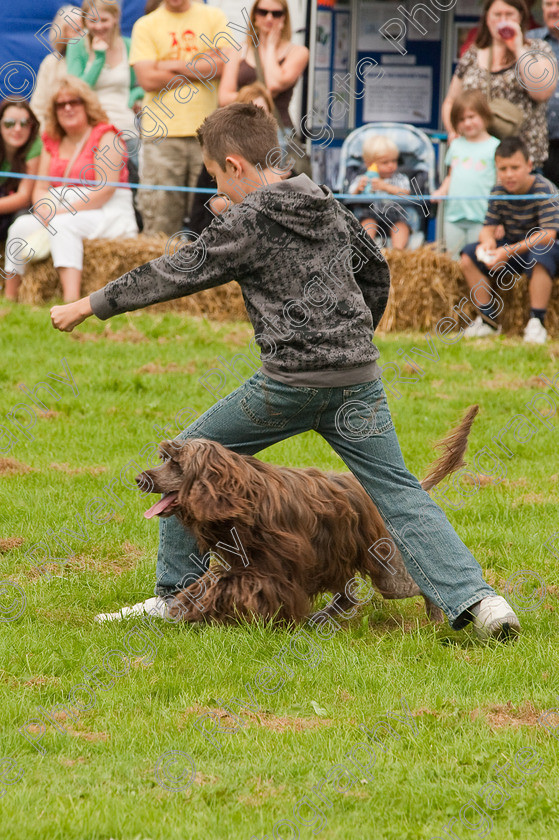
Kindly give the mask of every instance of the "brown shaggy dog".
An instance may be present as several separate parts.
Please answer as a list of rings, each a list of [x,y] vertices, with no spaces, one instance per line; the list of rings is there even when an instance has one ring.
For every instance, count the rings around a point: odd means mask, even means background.
[[[223,623],[259,616],[279,622],[299,622],[308,617],[317,596],[327,592],[337,593],[334,601],[317,615],[331,615],[356,605],[344,592],[346,586],[357,574],[369,579],[384,598],[404,598],[422,594],[406,570],[398,551],[389,564],[398,571],[395,576],[367,550],[381,537],[391,539],[374,503],[353,474],[325,473],[315,468],[299,469],[273,466],[251,457],[234,453],[216,442],[202,438],[160,444],[164,465],[140,474],[135,480],[142,489],[166,495],[148,511],[147,515],[175,516],[193,533],[202,552],[217,552],[218,543],[231,545],[233,532],[244,550],[217,567],[214,563],[200,579],[177,594],[169,613],[188,622],[215,621]],[[469,430],[479,407],[471,407],[460,424],[438,445],[445,449],[421,484],[427,491],[447,475],[462,466]],[[443,620],[441,610],[425,598],[427,612],[432,620]]]

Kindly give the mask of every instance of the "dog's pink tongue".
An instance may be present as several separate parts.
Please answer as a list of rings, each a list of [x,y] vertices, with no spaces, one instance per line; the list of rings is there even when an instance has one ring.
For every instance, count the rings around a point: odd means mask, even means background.
[[[174,501],[177,497],[178,493],[177,492],[173,492],[167,495],[166,495],[145,512],[144,515],[145,518],[150,519],[154,516],[160,514],[170,506]]]

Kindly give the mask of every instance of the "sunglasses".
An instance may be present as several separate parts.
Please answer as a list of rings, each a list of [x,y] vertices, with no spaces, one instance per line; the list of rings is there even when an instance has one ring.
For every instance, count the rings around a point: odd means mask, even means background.
[[[5,128],[10,129],[14,128],[17,125],[22,128],[27,128],[31,123],[30,119],[26,118],[19,120],[7,118],[2,120],[2,124]]]
[[[282,18],[286,13],[282,10],[271,10],[259,8],[255,9],[255,14],[263,18],[271,15],[274,19],[278,19]]]
[[[83,99],[79,98],[75,98],[61,102],[56,102],[55,105],[57,111],[64,110],[67,106],[72,108],[77,107],[84,104]]]

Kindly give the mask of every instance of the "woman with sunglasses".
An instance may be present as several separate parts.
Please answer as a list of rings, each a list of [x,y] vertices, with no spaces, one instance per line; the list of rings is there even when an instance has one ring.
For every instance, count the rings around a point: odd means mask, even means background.
[[[271,94],[284,126],[289,129],[293,126],[288,110],[294,87],[306,68],[309,60],[309,52],[306,47],[291,43],[291,24],[287,0],[255,0],[250,13],[250,20],[257,33],[259,42],[257,47],[266,87]],[[238,52],[234,49],[227,51],[228,62],[224,67],[219,88],[219,104],[223,106],[235,101],[240,88],[258,81],[258,74],[253,42],[249,35],[243,49]]]
[[[2,176],[2,172],[16,172],[34,175],[38,171],[41,143],[38,137],[39,123],[26,100],[4,100],[0,105],[0,240],[4,241],[16,214],[30,207],[34,181],[27,179],[19,179],[13,176]]]
[[[6,279],[6,297],[15,301],[27,261],[32,257],[33,238],[48,229],[50,252],[60,277],[65,303],[79,299],[83,261],[83,241],[133,236],[138,232],[129,188],[117,188],[106,182],[128,182],[126,151],[119,141],[117,129],[110,123],[95,94],[86,83],[76,78],[69,77],[61,82],[51,99],[38,173],[46,179],[35,182],[32,212],[17,218],[9,229],[6,249],[5,272],[11,276]],[[10,243],[17,239],[28,242],[29,249],[10,248]],[[76,179],[67,184],[63,178]],[[96,182],[87,187],[86,181]]]

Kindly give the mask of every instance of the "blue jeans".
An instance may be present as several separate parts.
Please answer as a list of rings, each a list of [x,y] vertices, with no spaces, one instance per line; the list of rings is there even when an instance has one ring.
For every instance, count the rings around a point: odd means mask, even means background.
[[[495,591],[483,580],[479,564],[457,535],[442,510],[421,487],[418,481],[406,468],[380,379],[348,387],[316,388],[287,386],[258,371],[240,387],[214,405],[176,438],[180,441],[189,438],[203,438],[218,441],[235,452],[252,455],[282,440],[312,429],[318,431],[340,456],[374,501],[390,534],[401,553],[408,571],[423,593],[442,609],[455,629],[465,626],[471,616],[462,614],[471,606]],[[188,584],[201,575],[203,567],[200,552],[194,538],[174,516],[160,520],[160,543],[157,564],[156,594],[167,595],[181,588],[180,582],[189,574]]]

